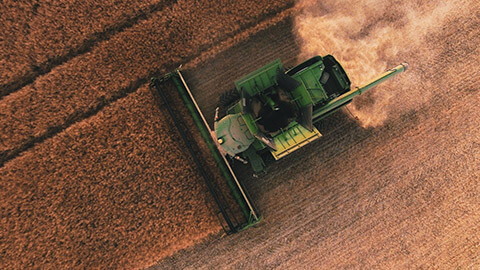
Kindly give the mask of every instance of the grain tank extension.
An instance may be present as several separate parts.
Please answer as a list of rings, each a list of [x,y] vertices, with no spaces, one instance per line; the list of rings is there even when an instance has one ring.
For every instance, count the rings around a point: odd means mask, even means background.
[[[351,89],[351,82],[340,63],[331,54],[323,57],[316,56],[304,62],[289,70],[285,70],[280,60],[274,61],[235,81],[235,89],[223,94],[220,99],[220,104],[216,112],[214,129],[219,148],[222,153],[234,158],[250,164],[255,173],[264,172],[265,168],[264,158],[269,154],[277,160],[308,144],[321,136],[320,132],[315,128],[314,124],[350,102],[356,96],[385,80],[405,70],[409,65],[404,63],[383,73],[379,77],[360,87]]]

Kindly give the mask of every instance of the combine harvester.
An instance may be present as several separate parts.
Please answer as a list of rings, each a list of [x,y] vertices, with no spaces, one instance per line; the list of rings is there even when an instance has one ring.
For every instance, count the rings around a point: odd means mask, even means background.
[[[242,184],[236,176],[230,165],[235,160],[251,165],[254,174],[266,173],[265,159],[273,158],[277,160],[312,142],[322,136],[314,124],[351,102],[354,97],[407,69],[408,64],[404,63],[387,71],[363,86],[351,89],[351,82],[340,63],[331,54],[323,57],[316,56],[286,71],[280,60],[274,61],[235,81],[236,88],[220,96],[220,103],[216,110],[214,124],[214,131],[212,131],[179,69],[162,77],[152,79],[152,85],[160,95],[183,139],[189,146],[188,134],[179,123],[174,111],[170,106],[162,84],[171,80],[175,85],[210,150],[245,218],[245,222],[235,222],[211,181],[206,175],[193,150],[189,150],[218,206],[228,228],[224,227],[226,232],[231,233],[255,224],[261,219]]]

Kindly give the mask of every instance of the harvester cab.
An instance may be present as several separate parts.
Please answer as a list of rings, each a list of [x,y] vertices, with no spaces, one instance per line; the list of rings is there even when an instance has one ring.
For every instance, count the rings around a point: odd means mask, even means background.
[[[217,142],[223,153],[242,161],[247,160],[256,174],[265,171],[264,156],[270,155],[277,160],[321,137],[320,132],[312,125],[350,102],[354,97],[386,79],[406,69],[407,64],[400,65],[384,73],[380,77],[361,87],[352,90],[350,80],[340,63],[331,55],[323,56],[316,56],[304,62],[289,70],[285,70],[280,60],[276,60],[235,81],[235,89],[223,94],[220,99],[220,103],[215,116],[215,134]]]

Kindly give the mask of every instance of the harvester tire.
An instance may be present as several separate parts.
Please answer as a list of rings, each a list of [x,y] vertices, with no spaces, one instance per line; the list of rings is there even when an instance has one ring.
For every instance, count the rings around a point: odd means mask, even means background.
[[[225,109],[226,109],[234,103],[240,100],[240,95],[236,89],[231,89],[221,94],[219,101],[219,107]]]

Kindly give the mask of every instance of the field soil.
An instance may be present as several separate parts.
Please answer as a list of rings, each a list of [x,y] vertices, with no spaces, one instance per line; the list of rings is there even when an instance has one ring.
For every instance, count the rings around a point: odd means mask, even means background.
[[[111,1],[96,5],[67,2],[41,3],[7,1],[2,4],[0,20],[8,30],[0,33],[0,269],[49,268],[256,269],[373,269],[408,269],[415,268],[454,269],[478,269],[480,265],[480,71],[480,4],[475,0],[435,1],[235,1],[183,1]],[[409,62],[409,70],[356,99],[351,105],[321,122],[318,128],[324,137],[271,165],[268,174],[255,179],[247,166],[233,165],[263,216],[263,221],[254,227],[229,236],[223,234],[216,208],[165,108],[148,87],[149,78],[183,64],[185,77],[210,125],[219,94],[234,87],[233,80],[279,57],[287,68],[317,54],[333,54],[344,66],[354,85],[358,86],[385,70],[402,62]],[[186,127],[192,129],[191,142],[214,180],[220,184],[221,178],[178,97],[171,95],[173,105]]]

